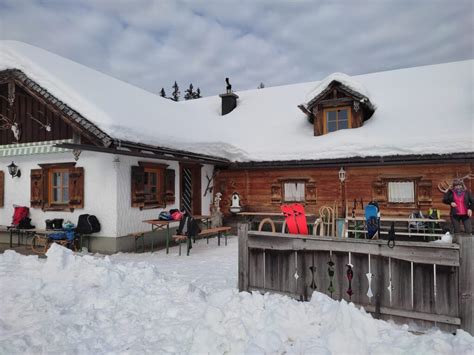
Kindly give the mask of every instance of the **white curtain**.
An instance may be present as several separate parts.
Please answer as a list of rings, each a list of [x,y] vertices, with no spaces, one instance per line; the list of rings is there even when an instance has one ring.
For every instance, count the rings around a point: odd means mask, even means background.
[[[285,201],[305,201],[305,183],[303,182],[286,182],[284,185]]]
[[[414,195],[414,182],[388,182],[388,196],[389,202],[400,203],[411,203],[415,202]]]

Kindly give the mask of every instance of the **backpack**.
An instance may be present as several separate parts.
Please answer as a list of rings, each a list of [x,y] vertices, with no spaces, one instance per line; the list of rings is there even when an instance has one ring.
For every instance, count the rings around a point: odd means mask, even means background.
[[[183,218],[183,213],[178,210],[178,211],[175,212],[171,214],[172,220],[179,221]]]
[[[377,232],[379,228],[379,210],[378,203],[372,201],[367,204],[365,208],[365,215],[367,230],[367,238],[372,239],[375,235]]]
[[[440,211],[437,209],[430,208],[427,213],[429,219],[440,219],[441,217]]]
[[[425,223],[420,221],[412,221],[408,222],[408,228],[411,229],[415,229],[417,230],[422,229],[425,227]],[[415,211],[409,215],[409,219],[415,219],[424,218],[424,217],[421,211]]]
[[[79,216],[77,225],[76,229],[76,233],[83,234],[87,234],[96,233],[100,231],[101,227],[99,222],[96,216],[87,214],[83,214]]]
[[[12,220],[12,225],[17,226],[19,225],[21,221],[29,215],[29,208],[24,206],[15,206],[14,209],[14,214]]]
[[[172,218],[169,212],[166,211],[162,211],[161,213],[160,211],[159,218],[157,219],[167,221],[172,220]]]

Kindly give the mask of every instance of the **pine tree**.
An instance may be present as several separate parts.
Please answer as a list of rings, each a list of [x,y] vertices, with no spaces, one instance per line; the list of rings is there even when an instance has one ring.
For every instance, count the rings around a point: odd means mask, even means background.
[[[202,97],[201,95],[200,88],[197,88],[197,91],[195,93],[195,97],[193,98],[198,99]]]
[[[192,82],[189,87],[185,92],[185,97],[184,95],[185,100],[190,100],[195,98],[195,92],[193,91],[193,87]]]
[[[257,88],[257,89],[261,89],[265,88],[265,86],[263,82],[261,82]]]
[[[172,85],[173,90],[171,99],[176,102],[179,101],[180,91],[179,92],[179,87],[176,81],[175,82],[173,86]]]
[[[166,98],[166,94],[164,88],[162,88],[159,95],[164,98]]]

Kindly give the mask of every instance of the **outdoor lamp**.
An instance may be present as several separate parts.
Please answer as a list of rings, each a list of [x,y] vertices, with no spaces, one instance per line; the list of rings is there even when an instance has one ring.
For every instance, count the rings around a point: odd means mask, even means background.
[[[346,177],[346,173],[343,167],[341,167],[341,170],[340,168],[338,175],[339,173],[339,179],[342,184],[345,181]]]
[[[15,165],[13,161],[12,162],[8,167],[8,170],[13,179],[15,177],[19,177],[21,176],[21,172],[19,168]]]

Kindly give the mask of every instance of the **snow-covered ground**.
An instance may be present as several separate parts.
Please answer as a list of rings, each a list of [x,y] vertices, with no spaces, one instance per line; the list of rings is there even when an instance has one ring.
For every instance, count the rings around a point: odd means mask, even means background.
[[[239,293],[237,289],[237,237],[231,237],[228,246],[217,247],[217,240],[199,241],[194,247],[190,256],[177,257],[177,248],[172,248],[168,256],[163,251],[143,254],[117,254],[109,257],[73,254],[68,250],[55,245],[49,250],[47,259],[39,259],[35,256],[23,256],[9,250],[0,256],[0,354],[38,353],[119,354],[165,353],[198,354],[253,354],[264,353],[319,354],[474,354],[474,338],[462,330],[453,335],[434,330],[422,335],[413,335],[407,328],[375,319],[352,304],[334,301],[320,293],[314,294],[311,302],[302,303],[280,295]]]

